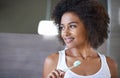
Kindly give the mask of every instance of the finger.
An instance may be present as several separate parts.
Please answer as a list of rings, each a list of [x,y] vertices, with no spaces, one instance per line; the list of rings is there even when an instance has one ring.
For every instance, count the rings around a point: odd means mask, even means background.
[[[60,71],[56,69],[53,71],[54,75],[56,75],[56,77],[60,77]]]
[[[65,73],[66,72],[61,72],[60,75],[62,78],[64,77]]]
[[[52,71],[48,76],[48,78],[59,78],[60,76],[60,72],[56,69]]]
[[[60,74],[60,78],[61,76],[63,78],[65,73],[64,71],[60,70],[58,70]]]
[[[54,78],[49,74],[47,78]]]
[[[52,73],[52,77],[55,78],[59,77],[58,76],[54,70]]]
[[[56,78],[55,74],[53,73],[55,72],[51,72],[50,74],[49,72],[48,78]]]

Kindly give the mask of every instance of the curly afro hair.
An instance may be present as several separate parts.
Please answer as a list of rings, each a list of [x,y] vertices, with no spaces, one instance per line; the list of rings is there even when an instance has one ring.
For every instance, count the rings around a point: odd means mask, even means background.
[[[64,13],[69,12],[73,12],[78,16],[80,20],[82,20],[86,29],[88,33],[87,32],[88,36],[88,41],[92,47],[96,49],[97,48],[108,38],[108,30],[109,32],[108,28],[109,20],[110,20],[108,14],[102,4],[100,3],[96,0],[60,0],[55,7],[52,14],[52,18],[57,26],[58,26],[59,31],[59,35],[60,39],[61,40],[63,41],[60,35],[61,33],[60,26],[61,22],[61,18]]]

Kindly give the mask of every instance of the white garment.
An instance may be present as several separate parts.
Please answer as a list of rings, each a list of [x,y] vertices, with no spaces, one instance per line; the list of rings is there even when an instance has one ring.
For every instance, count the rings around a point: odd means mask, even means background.
[[[79,75],[75,73],[70,70],[66,71],[64,78],[111,78],[110,70],[109,69],[108,65],[106,61],[106,57],[103,55],[99,53],[98,53],[100,57],[101,61],[101,66],[100,70],[96,73],[92,75],[85,76]],[[68,69],[67,64],[66,66],[65,54],[65,50],[61,50],[63,51],[59,51],[59,58],[58,62],[57,69],[63,70]]]

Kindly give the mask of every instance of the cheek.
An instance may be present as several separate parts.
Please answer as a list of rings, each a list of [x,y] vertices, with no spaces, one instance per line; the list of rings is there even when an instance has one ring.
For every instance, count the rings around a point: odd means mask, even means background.
[[[76,37],[80,38],[81,39],[87,39],[87,32],[86,31],[82,31],[78,30],[80,31],[74,32],[76,33]]]
[[[60,35],[62,39],[63,37],[63,33],[61,31]]]
[[[60,40],[64,43],[64,39],[62,38],[64,38],[64,34],[61,32],[59,36]]]

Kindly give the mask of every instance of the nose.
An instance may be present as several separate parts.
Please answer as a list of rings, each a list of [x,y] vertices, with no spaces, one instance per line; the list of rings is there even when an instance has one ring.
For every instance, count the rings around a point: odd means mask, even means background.
[[[69,36],[70,35],[70,31],[69,28],[64,28],[66,29],[62,30],[62,34],[65,36]]]

